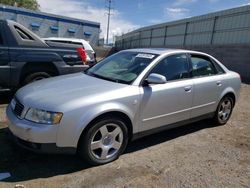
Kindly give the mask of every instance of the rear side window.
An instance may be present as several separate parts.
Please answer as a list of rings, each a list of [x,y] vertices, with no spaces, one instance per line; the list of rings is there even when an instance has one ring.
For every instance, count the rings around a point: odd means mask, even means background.
[[[218,74],[222,74],[226,72],[220,67],[222,66],[218,65],[214,60],[213,63],[216,69]]]
[[[189,71],[187,57],[185,54],[180,54],[176,55],[173,55],[166,58],[161,61],[154,67],[150,73],[156,73],[162,75],[166,77],[167,81],[175,80],[184,79],[189,77]]]
[[[191,55],[192,72],[192,76],[194,77],[198,77],[214,75],[218,73],[217,72],[213,64],[210,59],[210,58],[203,56],[197,55]]]
[[[15,25],[15,29],[16,31],[22,39],[27,40],[34,40],[32,37],[20,28],[16,26]]]

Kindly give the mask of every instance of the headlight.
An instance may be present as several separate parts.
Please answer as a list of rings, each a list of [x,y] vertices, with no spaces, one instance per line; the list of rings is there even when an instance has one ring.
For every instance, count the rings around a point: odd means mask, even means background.
[[[38,123],[47,124],[57,124],[59,123],[61,119],[63,114],[58,112],[50,112],[43,110],[36,109],[32,108],[30,108],[26,114],[25,119]]]
[[[13,111],[15,108],[16,104],[16,100],[13,98],[10,103],[10,105]]]

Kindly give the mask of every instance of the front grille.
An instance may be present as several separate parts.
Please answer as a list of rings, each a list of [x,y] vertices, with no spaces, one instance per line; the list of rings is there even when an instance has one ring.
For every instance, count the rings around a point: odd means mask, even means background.
[[[16,98],[16,104],[14,110],[13,110],[15,114],[17,117],[21,117],[24,107]]]

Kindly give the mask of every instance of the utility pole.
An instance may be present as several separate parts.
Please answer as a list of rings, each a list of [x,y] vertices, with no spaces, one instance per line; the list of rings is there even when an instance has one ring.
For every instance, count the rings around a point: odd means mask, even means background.
[[[111,9],[112,0],[107,0],[108,2],[108,7],[107,5],[108,13],[107,11],[108,18],[107,29],[106,44],[108,44],[109,32],[110,21],[111,11],[112,7]]]

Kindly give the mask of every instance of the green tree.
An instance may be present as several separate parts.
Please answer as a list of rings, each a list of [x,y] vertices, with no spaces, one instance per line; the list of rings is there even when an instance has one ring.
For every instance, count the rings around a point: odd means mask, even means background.
[[[13,6],[25,8],[33,10],[39,10],[39,6],[40,7],[37,1],[38,0],[0,0],[0,4],[3,4]]]

